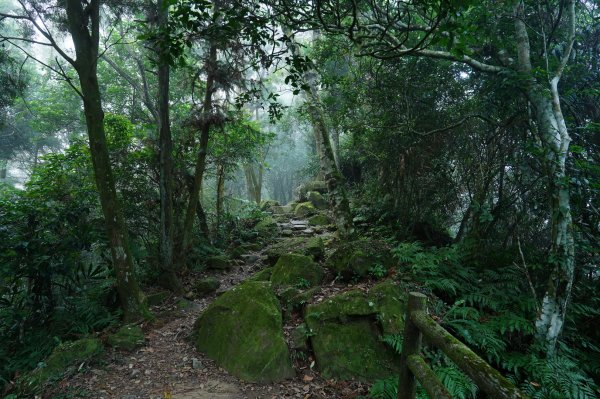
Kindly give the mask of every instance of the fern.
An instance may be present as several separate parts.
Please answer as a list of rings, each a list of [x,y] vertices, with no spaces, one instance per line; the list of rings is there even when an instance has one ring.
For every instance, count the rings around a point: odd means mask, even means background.
[[[454,365],[450,365],[450,366],[434,368],[434,371],[453,398],[466,399],[473,399],[476,397],[478,389],[477,385],[468,377]]]
[[[403,335],[401,334],[389,334],[382,337],[381,336],[381,340],[392,348],[397,354],[401,354],[402,350],[403,340]]]

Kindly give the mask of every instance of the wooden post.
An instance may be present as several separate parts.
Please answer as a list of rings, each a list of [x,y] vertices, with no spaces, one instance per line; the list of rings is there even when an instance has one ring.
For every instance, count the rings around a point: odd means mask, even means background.
[[[413,311],[426,311],[427,297],[421,293],[415,292],[410,292],[408,298],[408,304],[405,321],[404,339],[400,364],[400,371],[398,391],[398,399],[414,399],[416,392],[416,381],[414,376],[408,366],[408,358],[412,355],[418,355],[420,352],[422,339],[422,335],[420,331],[412,321],[410,316]]]

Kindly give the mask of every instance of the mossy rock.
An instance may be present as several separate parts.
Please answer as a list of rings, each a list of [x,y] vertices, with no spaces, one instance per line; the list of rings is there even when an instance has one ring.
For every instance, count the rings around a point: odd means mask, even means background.
[[[327,208],[328,206],[327,202],[323,196],[319,192],[315,191],[309,191],[306,195],[306,197],[307,201],[311,203],[315,208],[320,209],[322,210]]]
[[[266,239],[270,239],[274,237],[278,232],[278,227],[277,222],[274,218],[269,216],[264,218],[255,225],[254,229],[260,238]]]
[[[110,346],[118,349],[131,350],[143,345],[145,341],[144,334],[142,330],[139,326],[135,325],[127,325],[120,328],[116,333],[112,334],[107,337],[107,342]]]
[[[289,351],[282,332],[282,316],[279,304],[269,282],[247,281],[220,296],[202,314],[195,323],[193,336],[196,348],[218,363],[222,367],[233,375],[246,381],[264,383],[280,381],[294,376]]]
[[[263,211],[271,211],[273,207],[280,206],[280,204],[278,201],[274,200],[262,200],[260,204],[260,210]]]
[[[202,297],[210,294],[217,290],[220,286],[220,282],[217,278],[211,277],[207,277],[198,280],[194,285],[193,289],[196,294]]]
[[[312,226],[325,226],[331,224],[331,220],[326,215],[322,214],[316,214],[308,219],[309,224]]]
[[[184,298],[180,298],[177,302],[176,305],[177,309],[184,310],[188,309],[192,306],[192,302]]]
[[[368,276],[374,266],[380,265],[386,268],[393,266],[393,259],[389,250],[383,242],[376,240],[366,239],[359,240],[342,243],[332,254],[327,260],[325,265],[347,281],[364,278]]]
[[[377,310],[377,318],[380,324],[384,334],[402,334],[404,330],[404,316],[406,311],[407,299],[407,295],[403,287],[392,280],[386,280],[374,286],[369,290],[368,297],[370,301],[374,303]]]
[[[299,186],[296,190],[297,195],[300,201],[307,201],[307,194],[310,192],[317,192],[324,195],[328,191],[326,181],[309,181],[311,182],[306,182]]]
[[[292,213],[294,209],[292,206],[287,205],[281,206],[282,205],[278,206],[275,206],[271,207],[271,212],[275,215],[284,215]]]
[[[273,271],[273,267],[268,267],[266,268],[261,270],[257,272],[248,278],[247,281],[270,281],[271,276]]]
[[[311,286],[319,285],[322,281],[324,273],[322,267],[314,262],[311,257],[298,254],[284,254],[279,259],[275,265],[271,277],[271,281],[275,287],[282,286],[292,286],[301,285],[305,283]]]
[[[168,297],[170,296],[170,292],[166,291],[161,291],[156,293],[148,295],[146,297],[147,304],[150,306],[156,306],[160,305],[165,302]]]
[[[313,257],[313,259],[318,260],[324,256],[324,241],[319,237],[290,237],[273,244],[270,248],[265,251],[267,257],[267,261],[270,265],[274,265],[282,255],[290,253],[296,253]]]
[[[295,216],[301,218],[305,218],[309,216],[314,215],[317,211],[313,204],[309,202],[304,202],[297,205],[294,212]]]
[[[206,259],[206,263],[208,268],[214,270],[230,270],[233,266],[233,264],[228,256],[224,255],[215,255],[217,256],[212,256]]]
[[[60,378],[69,372],[71,366],[77,367],[83,362],[88,360],[98,355],[103,352],[103,347],[99,339],[93,338],[85,338],[62,344],[55,348],[49,357],[43,362],[43,366],[38,368],[20,379],[17,384],[19,392],[25,396],[29,396],[42,391],[44,386],[49,383]]]
[[[311,342],[319,368],[325,378],[348,379],[357,379],[363,381],[371,381],[396,375],[398,356],[380,340],[383,334],[396,334],[402,332],[404,326],[402,318],[405,311],[406,297],[402,288],[391,281],[386,281],[375,286],[367,293],[360,290],[352,290],[337,295],[321,303],[307,306],[305,313],[305,321],[310,330]]]

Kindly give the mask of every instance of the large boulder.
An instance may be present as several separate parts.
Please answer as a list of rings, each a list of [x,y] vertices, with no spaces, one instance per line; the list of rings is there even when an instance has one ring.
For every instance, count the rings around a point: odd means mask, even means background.
[[[99,339],[93,338],[84,338],[79,340],[60,344],[50,355],[38,368],[20,379],[17,384],[19,390],[25,397],[34,396],[33,394],[42,391],[44,386],[52,381],[61,377],[70,371],[74,371],[70,367],[78,367],[81,363],[90,359],[98,355],[103,351],[103,347]]]
[[[279,202],[275,200],[262,200],[260,204],[260,210],[269,212],[273,210],[271,209],[274,207],[280,206]]]
[[[309,181],[311,182],[306,182],[299,186],[296,190],[297,197],[302,201],[307,201],[307,193],[312,192],[317,192],[324,195],[328,191],[326,181]]]
[[[396,334],[403,329],[402,316],[405,310],[403,289],[391,282],[385,282],[373,288],[369,293],[356,289],[339,294],[320,303],[307,306],[305,312],[305,321],[310,331],[310,339],[319,369],[324,377],[347,380],[356,379],[363,381],[370,381],[389,377],[397,374],[398,355],[381,341],[382,334]]]
[[[274,244],[264,252],[267,257],[267,261],[270,265],[274,265],[282,255],[290,253],[297,253],[302,255],[311,256],[313,259],[318,260],[324,256],[324,241],[319,237],[290,237]]]
[[[298,286],[303,288],[307,288],[319,285],[322,281],[324,272],[321,266],[315,263],[311,257],[298,254],[284,254],[279,259],[275,265],[271,277],[271,281],[275,287],[286,286]]]
[[[325,226],[331,224],[331,221],[328,216],[327,216],[323,214],[316,214],[308,219],[309,225],[314,226]]]
[[[265,239],[272,239],[278,233],[279,229],[276,220],[269,216],[264,218],[255,225],[254,228],[260,238]]]
[[[327,260],[325,266],[333,271],[347,281],[355,279],[361,279],[367,277],[376,267],[387,269],[393,266],[393,258],[385,243],[381,241],[370,239],[361,239],[359,240],[341,243],[338,247]]]
[[[274,294],[270,282],[248,281],[219,296],[200,316],[195,324],[193,337],[196,348],[215,361],[228,372],[246,381],[264,383],[280,381],[294,376],[289,350],[284,339],[282,328],[282,316],[279,302]]]
[[[315,214],[316,213],[316,209],[314,205],[310,202],[302,202],[296,206],[294,213],[296,217],[300,218],[304,218]]]
[[[327,202],[323,196],[319,192],[315,191],[311,191],[306,194],[307,201],[311,203],[315,208],[320,209],[326,209],[328,205]]]

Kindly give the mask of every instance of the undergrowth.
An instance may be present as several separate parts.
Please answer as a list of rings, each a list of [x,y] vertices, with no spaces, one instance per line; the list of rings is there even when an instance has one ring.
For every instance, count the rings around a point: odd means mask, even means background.
[[[401,243],[394,248],[393,253],[399,264],[399,278],[416,282],[428,293],[442,300],[429,302],[430,312],[440,317],[440,323],[454,335],[478,353],[510,379],[528,396],[538,399],[590,399],[598,397],[600,390],[593,377],[598,378],[600,365],[600,350],[594,340],[575,328],[578,318],[597,315],[598,309],[577,302],[577,291],[566,328],[555,356],[548,359],[536,344],[534,323],[537,307],[537,302],[522,269],[514,264],[482,267],[474,261],[468,247],[455,246],[439,248],[424,248],[420,243]],[[422,353],[438,377],[454,398],[475,399],[478,394],[477,386],[440,351],[426,347]],[[375,399],[396,398],[398,378],[377,381],[371,388],[369,397]],[[386,336],[382,339],[396,352],[401,353],[402,342],[399,336]],[[427,398],[425,392],[419,387],[418,398]]]

